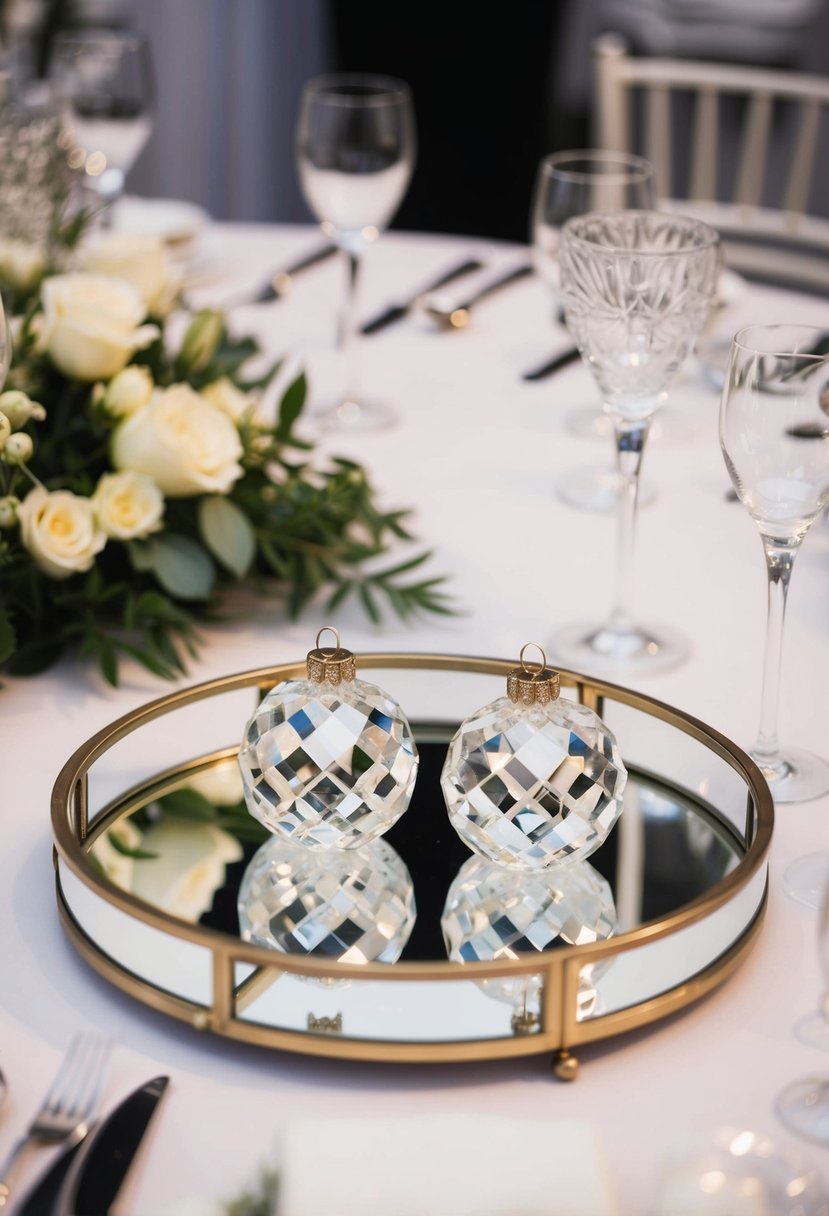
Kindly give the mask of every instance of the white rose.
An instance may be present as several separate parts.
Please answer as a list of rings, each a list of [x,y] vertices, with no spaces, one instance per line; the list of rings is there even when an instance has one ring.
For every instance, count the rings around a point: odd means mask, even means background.
[[[225,865],[242,859],[243,851],[238,840],[223,830],[209,823],[181,820],[166,815],[144,833],[141,846],[143,851],[156,854],[156,858],[137,861],[132,873],[132,892],[147,903],[188,921],[196,921],[211,906],[216,890],[225,884]]]
[[[68,578],[74,573],[89,570],[93,564],[95,556],[106,544],[106,535],[97,524],[94,508],[90,500],[64,490],[49,492],[40,486],[31,491],[19,506],[18,513],[22,542],[42,571],[54,579]]]
[[[226,376],[204,387],[201,391],[203,396],[212,404],[230,417],[237,423],[246,415],[253,415],[258,403],[258,394],[244,392],[239,388]]]
[[[138,292],[128,283],[118,279],[82,274],[68,274],[48,278],[42,283],[41,296],[44,314],[41,342],[58,368],[67,376],[83,381],[108,380],[123,368],[136,350],[147,346],[158,336],[159,330],[155,325],[140,325],[147,313]]]
[[[111,232],[101,237],[80,252],[79,266],[84,272],[127,280],[136,290],[150,315],[157,317],[165,317],[174,303],[182,282],[180,273],[171,265],[164,245],[160,238],[147,234]]]
[[[115,885],[127,891],[131,891],[135,860],[117,849],[113,842],[113,837],[124,847],[135,852],[141,844],[142,837],[141,830],[128,819],[123,819],[114,827],[103,833],[92,846],[91,853],[101,867],[106,877]]]
[[[226,493],[244,471],[239,463],[243,450],[237,429],[231,420],[187,384],[179,384],[163,390],[157,389],[147,405],[120,424],[112,435],[112,458],[116,468],[143,472],[151,476],[166,497],[183,497],[206,493]]]
[[[45,271],[46,264],[43,250],[37,246],[24,241],[9,239],[0,239],[0,278],[17,290],[27,291],[35,286]]]
[[[225,762],[219,763],[188,779],[187,786],[200,794],[215,806],[233,806],[244,800],[244,788],[237,758]]]
[[[132,470],[103,475],[99,481],[91,500],[95,508],[98,524],[108,537],[125,540],[145,537],[151,533],[159,530],[164,507],[163,495],[151,477]]]
[[[110,415],[119,418],[128,417],[149,402],[154,388],[153,378],[148,368],[135,364],[126,367],[115,375],[106,387],[102,399],[104,407]]]

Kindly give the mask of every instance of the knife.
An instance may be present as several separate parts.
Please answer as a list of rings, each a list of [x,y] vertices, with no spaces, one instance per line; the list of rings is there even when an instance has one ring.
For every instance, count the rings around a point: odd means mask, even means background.
[[[577,348],[571,346],[547,362],[532,368],[522,373],[522,379],[529,381],[534,381],[546,378],[579,359],[580,353]]]
[[[484,264],[477,259],[473,258],[464,261],[448,271],[440,275],[440,277],[404,301],[390,306],[367,322],[362,327],[361,332],[366,335],[372,334],[405,317],[411,309],[415,306],[422,296],[452,282],[465,275],[481,269]]]
[[[50,1216],[106,1216],[124,1181],[159,1101],[166,1089],[170,1078],[158,1076],[135,1090],[83,1142],[68,1168]]]

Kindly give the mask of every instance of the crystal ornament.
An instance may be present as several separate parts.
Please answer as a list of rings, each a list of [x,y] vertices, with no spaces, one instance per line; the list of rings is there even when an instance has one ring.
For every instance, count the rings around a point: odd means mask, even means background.
[[[239,889],[238,904],[241,937],[248,942],[295,955],[320,956],[352,965],[376,961],[390,963],[397,961],[414,927],[416,915],[413,883],[405,864],[388,843],[380,839],[356,849],[312,849],[275,835],[256,852],[245,872]]]
[[[546,660],[532,669],[524,663],[524,647],[520,666],[508,676],[508,694],[483,707],[463,722],[449,745],[440,783],[452,825],[471,850],[493,861],[527,870],[544,869],[586,857],[602,844],[620,814],[627,775],[615,737],[592,710],[576,702],[559,699],[559,675],[546,667]]]
[[[318,848],[355,848],[379,836],[398,820],[409,804],[418,769],[418,753],[409,723],[396,701],[380,688],[357,678],[354,655],[338,645],[320,650],[318,634],[317,647],[307,655],[307,679],[287,680],[266,694],[247,726],[239,757],[248,811],[271,831]]]
[[[617,929],[617,916],[612,891],[604,878],[587,861],[531,874],[513,867],[506,867],[477,856],[464,863],[450,887],[440,922],[449,959],[457,962],[500,961],[562,946],[582,945],[611,937]],[[481,989],[495,999],[511,1004],[524,1015],[539,1015],[543,975],[523,975],[479,981]],[[597,1000],[596,980],[607,970],[612,958],[581,967],[577,1000],[578,1016],[583,1017],[595,1012]]]

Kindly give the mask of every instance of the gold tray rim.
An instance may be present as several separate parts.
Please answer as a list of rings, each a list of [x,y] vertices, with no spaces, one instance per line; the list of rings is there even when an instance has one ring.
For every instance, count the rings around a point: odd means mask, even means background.
[[[541,966],[537,958],[474,964],[475,978],[547,972],[540,1032],[517,1039],[449,1040],[418,1043],[334,1038],[274,1028],[238,1019],[233,981],[233,963],[251,963],[263,972],[274,971],[273,953],[213,930],[194,925],[153,908],[109,882],[91,864],[83,846],[91,827],[87,822],[86,775],[92,766],[110,747],[145,724],[188,704],[249,687],[264,691],[280,681],[304,675],[305,660],[282,663],[218,677],[177,689],[137,707],[96,732],[71,755],[58,774],[52,791],[51,810],[58,905],[64,929],[84,959],[113,984],[155,1008],[225,1036],[296,1051],[356,1059],[455,1060],[526,1054],[592,1041],[649,1023],[697,1000],[728,977],[756,939],[767,901],[768,881],[753,918],[725,951],[702,971],[657,996],[608,1014],[578,1022],[574,1011],[580,966],[670,935],[709,916],[743,889],[766,862],[774,824],[773,800],[759,768],[744,751],[716,729],[670,704],[626,687],[566,669],[559,669],[562,688],[574,690],[579,701],[600,712],[605,697],[660,719],[708,746],[743,778],[747,795],[747,850],[734,869],[701,896],[664,917],[607,940],[556,951]],[[130,972],[104,952],[76,921],[61,886],[59,862],[63,862],[96,896],[149,926],[207,949],[212,957],[213,997],[209,1008],[158,988]],[[279,971],[311,976],[406,982],[471,979],[471,965],[444,961],[368,964],[357,969],[328,961],[290,957],[280,960]],[[515,667],[515,660],[425,652],[372,652],[359,654],[360,669],[399,668],[505,676]],[[556,1003],[548,996],[554,985],[561,997]]]

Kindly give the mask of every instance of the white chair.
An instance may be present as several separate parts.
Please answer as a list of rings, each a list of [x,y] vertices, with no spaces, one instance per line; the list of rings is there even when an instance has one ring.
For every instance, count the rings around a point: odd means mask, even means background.
[[[617,151],[639,151],[654,164],[662,206],[696,215],[721,230],[728,263],[736,269],[807,287],[829,289],[829,220],[807,212],[823,112],[829,105],[829,79],[820,76],[728,64],[628,55],[623,39],[607,33],[594,41],[595,85],[594,146]],[[676,130],[675,95],[690,97],[690,128]],[[737,117],[736,150],[723,139],[726,121]],[[786,124],[784,134],[773,148],[775,122]],[[736,172],[730,174],[728,161],[736,154]],[[769,202],[769,181],[774,186],[775,204]]]

